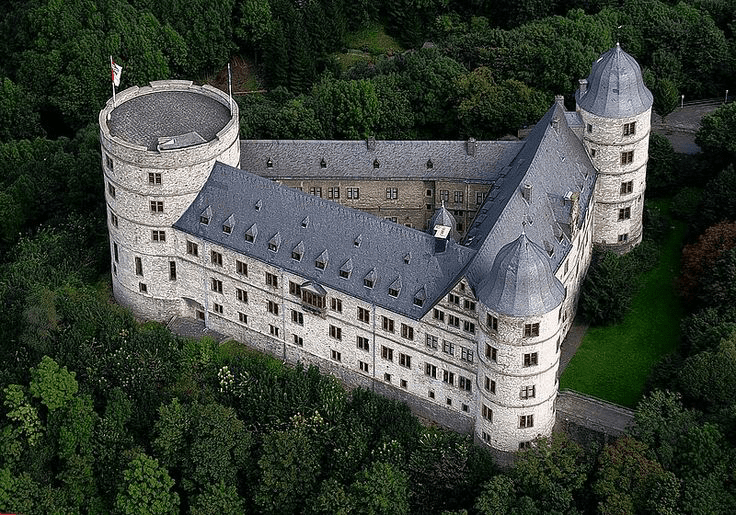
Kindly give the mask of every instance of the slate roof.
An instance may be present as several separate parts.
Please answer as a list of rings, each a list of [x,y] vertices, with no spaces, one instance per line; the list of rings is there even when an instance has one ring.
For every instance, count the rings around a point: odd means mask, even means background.
[[[507,166],[525,144],[521,141],[475,141],[474,155],[467,155],[467,141],[375,141],[375,150],[370,150],[367,141],[259,140],[242,140],[241,145],[241,168],[271,179],[351,179],[402,180],[407,178],[433,180],[458,179],[470,182],[489,183],[494,181],[496,172]],[[266,166],[270,159],[272,167]],[[322,168],[322,159],[326,166]]]
[[[490,282],[488,291],[484,299],[487,306],[498,313],[519,317],[550,312],[563,302],[565,294],[565,290],[562,284],[553,274],[547,253],[522,233],[517,239],[501,248],[496,257],[490,272]]]
[[[451,241],[444,252],[436,254],[434,236],[278,184],[268,179],[218,162],[195,200],[174,225],[176,229],[301,276],[317,284],[331,288],[412,318],[419,319],[443,296],[476,252]],[[353,269],[348,279],[340,277],[339,271],[349,261]],[[292,259],[292,248],[303,245],[303,258],[299,261]],[[401,284],[399,295],[395,298],[388,295],[389,285]],[[212,215],[207,225],[200,223],[200,215],[210,207]],[[278,233],[280,240],[276,253],[268,249],[268,244]],[[226,218],[235,224],[230,234],[224,232],[222,226]],[[376,277],[374,288],[366,288],[363,281],[372,274]],[[325,270],[316,269],[315,260],[320,256],[327,261]],[[246,242],[245,231],[255,232],[254,243]],[[414,296],[425,297],[421,307],[414,305]]]
[[[212,141],[217,133],[225,127],[231,118],[229,108],[215,99],[197,92],[177,91],[158,91],[154,90],[150,93],[134,97],[118,105],[113,109],[107,122],[111,134],[131,143],[143,146],[150,150],[157,150],[158,138],[183,135],[194,132],[206,141]]]
[[[588,83],[585,92],[576,91],[576,101],[578,106],[588,112],[599,116],[611,118],[622,118],[635,116],[644,112],[651,108],[653,101],[652,93],[647,89],[643,82],[640,66],[632,56],[622,50],[617,42],[615,47],[605,53],[593,64],[591,73],[587,79]]]

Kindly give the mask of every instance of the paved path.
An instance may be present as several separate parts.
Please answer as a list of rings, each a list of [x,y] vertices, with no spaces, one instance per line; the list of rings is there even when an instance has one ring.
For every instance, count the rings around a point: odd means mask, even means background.
[[[558,422],[571,423],[608,435],[616,437],[621,435],[634,423],[634,412],[629,409],[589,396],[568,390],[563,390],[558,394],[556,405]]]
[[[167,324],[167,328],[177,335],[190,338],[197,340],[205,336],[213,338],[216,342],[221,343],[226,337],[225,335],[206,328],[203,321],[197,320],[191,318],[175,317]]]
[[[701,150],[699,146],[695,144],[695,134],[700,127],[701,119],[707,114],[715,110],[723,104],[715,102],[711,103],[689,105],[685,104],[684,108],[677,108],[663,119],[662,117],[655,113],[652,114],[652,132],[665,136],[671,143],[676,153],[693,154],[699,153]]]

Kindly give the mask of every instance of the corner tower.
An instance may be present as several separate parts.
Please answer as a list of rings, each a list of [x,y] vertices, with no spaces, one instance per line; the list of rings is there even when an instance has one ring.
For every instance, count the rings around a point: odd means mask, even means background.
[[[622,50],[618,44],[594,62],[589,78],[580,80],[580,87],[576,94],[577,109],[584,123],[583,141],[594,165],[599,173],[594,195],[593,241],[621,253],[626,252],[641,241],[644,195],[646,184],[646,170],[653,98],[651,92],[644,86],[640,66],[633,57]]]
[[[118,94],[115,104],[111,98],[99,114],[100,136],[111,252],[113,293],[119,303],[131,309],[138,316],[163,322],[180,312],[180,296],[176,290],[177,274],[181,259],[176,252],[183,242],[178,242],[172,225],[195,199],[217,160],[232,166],[238,166],[240,158],[238,107],[222,92],[209,86],[198,86],[189,81],[154,81],[145,87],[132,87]]]

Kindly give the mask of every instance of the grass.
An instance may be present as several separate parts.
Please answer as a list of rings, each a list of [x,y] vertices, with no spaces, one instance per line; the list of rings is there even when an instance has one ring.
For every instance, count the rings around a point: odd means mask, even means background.
[[[346,36],[346,45],[348,48],[360,50],[369,54],[376,56],[392,52],[401,52],[403,49],[400,44],[385,32],[383,26],[379,24],[373,24],[365,28]]]
[[[589,328],[577,352],[561,377],[560,386],[625,406],[634,407],[642,395],[646,380],[653,365],[665,355],[675,350],[679,341],[679,328],[683,311],[680,300],[675,291],[675,279],[679,274],[681,249],[686,229],[684,222],[670,221],[673,228],[661,247],[661,253],[658,265],[642,276],[642,287],[633,299],[630,311],[622,323],[613,326]],[[669,201],[658,201],[657,206],[666,214],[669,207]]]

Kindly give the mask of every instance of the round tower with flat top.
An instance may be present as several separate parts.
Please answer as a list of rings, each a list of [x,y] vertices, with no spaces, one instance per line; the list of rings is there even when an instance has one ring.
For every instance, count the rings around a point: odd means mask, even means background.
[[[584,123],[583,142],[598,173],[595,195],[593,241],[620,253],[627,252],[641,241],[644,198],[653,97],[643,82],[640,66],[632,56],[623,51],[618,43],[615,47],[605,53],[594,63],[589,78],[580,80],[580,87],[576,94],[577,109]]]

